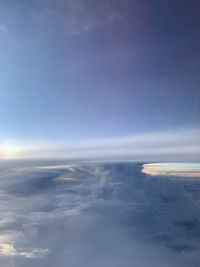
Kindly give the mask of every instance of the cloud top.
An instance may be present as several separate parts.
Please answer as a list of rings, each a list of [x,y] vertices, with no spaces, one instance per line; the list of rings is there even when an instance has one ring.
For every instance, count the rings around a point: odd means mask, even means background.
[[[142,172],[149,175],[158,176],[162,175],[163,176],[171,176],[187,178],[186,177],[190,178],[198,179],[200,179],[200,164],[198,163],[153,163],[151,164],[145,164],[144,163]]]

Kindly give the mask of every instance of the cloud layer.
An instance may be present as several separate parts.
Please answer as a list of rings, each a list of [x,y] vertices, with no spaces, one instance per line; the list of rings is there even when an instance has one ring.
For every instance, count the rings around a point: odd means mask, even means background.
[[[3,143],[0,146],[0,159],[23,159],[46,158],[84,159],[103,160],[123,160],[146,161],[196,161],[200,160],[200,129],[195,129],[193,130],[183,130],[148,133],[143,133],[126,137],[115,138],[99,139],[67,143],[65,141],[58,143],[42,141],[37,142],[29,141],[29,143],[15,144]]]
[[[102,266],[111,267],[135,267],[139,266],[166,267],[170,266],[177,267],[198,266],[200,262],[199,253],[200,246],[199,239],[200,230],[199,193],[200,188],[198,182],[186,184],[182,181],[154,178],[141,173],[142,165],[129,163],[111,164],[85,164],[81,165],[73,164],[63,166],[49,165],[33,166],[26,167],[18,163],[17,168],[12,165],[5,167],[1,166],[0,179],[0,212],[1,216],[0,227],[1,231],[0,242],[0,265],[7,267],[44,266],[61,267],[67,265],[78,267]],[[59,177],[70,177],[70,179],[59,179]]]
[[[164,176],[170,176],[175,177],[188,178],[199,179],[200,177],[200,164],[198,163],[154,163],[152,164],[145,164],[144,163],[142,172],[150,175],[159,176],[163,175]]]

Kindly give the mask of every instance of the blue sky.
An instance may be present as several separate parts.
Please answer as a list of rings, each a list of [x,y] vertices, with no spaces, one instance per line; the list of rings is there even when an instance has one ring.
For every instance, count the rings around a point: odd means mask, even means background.
[[[199,46],[200,42],[199,32],[200,26],[199,11],[200,7],[197,1],[155,1],[151,3],[147,1],[133,1],[129,0],[121,1],[74,1],[64,0],[54,1],[50,0],[34,1],[10,1],[2,0],[0,4],[0,98],[0,144],[31,142],[40,146],[42,142],[50,144],[61,144],[78,143],[96,139],[101,140],[122,138],[141,134],[145,135],[170,132],[193,131],[199,128],[200,104],[200,80],[199,76],[200,60]]]

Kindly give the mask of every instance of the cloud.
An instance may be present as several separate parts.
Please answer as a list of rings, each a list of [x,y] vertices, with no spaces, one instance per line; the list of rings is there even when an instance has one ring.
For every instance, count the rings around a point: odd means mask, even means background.
[[[180,181],[164,179],[158,176],[153,178],[142,173],[140,164],[125,163],[101,164],[94,163],[81,165],[74,162],[60,168],[57,162],[48,166],[41,162],[42,168],[36,166],[34,161],[32,166],[24,167],[20,165],[13,167],[12,163],[0,167],[0,216],[5,219],[0,226],[1,233],[0,240],[0,264],[7,267],[44,266],[56,266],[60,267],[67,264],[78,267],[96,266],[117,267],[123,266],[130,267],[146,267],[147,263],[151,266],[159,267],[172,266],[176,267],[197,266],[199,262],[199,226],[200,218],[198,197],[191,188],[192,184],[186,189],[186,185]],[[72,177],[78,181],[74,182],[64,182],[58,177]]]
[[[29,251],[20,251],[16,249],[13,245],[6,243],[2,243],[4,244],[0,244],[0,256],[4,256],[8,257],[15,256],[19,256],[27,258],[38,258],[45,257],[48,253],[49,251],[46,249],[33,249]]]
[[[148,175],[159,176],[168,176],[175,177],[199,179],[200,177],[200,164],[198,163],[154,163],[152,164],[145,164],[144,163],[142,172],[148,174]]]
[[[35,142],[28,141],[33,145],[23,144],[13,145],[13,149],[9,143],[0,145],[3,149],[0,155],[2,159],[26,159],[42,158],[75,159],[112,160],[123,160],[146,161],[191,161],[200,159],[200,130],[196,129],[184,130],[180,129],[175,131],[167,131],[151,133],[142,133],[126,137],[101,139],[94,139],[83,141],[68,143],[64,141],[61,143],[54,143],[54,141],[47,143],[45,141]]]
[[[10,231],[1,236],[0,234],[0,256],[9,257],[15,257],[36,258],[46,257],[49,252],[49,250],[48,249],[32,248],[20,248],[19,245],[20,244],[23,242],[23,234],[16,231]]]

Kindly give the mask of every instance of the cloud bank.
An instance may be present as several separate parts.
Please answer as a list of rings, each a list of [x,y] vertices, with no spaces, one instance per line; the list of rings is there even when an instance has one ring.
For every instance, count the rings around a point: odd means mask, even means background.
[[[62,267],[66,265],[78,267],[122,267],[144,267],[148,266],[157,267],[166,267],[170,266],[177,267],[199,266],[200,260],[199,254],[200,246],[199,238],[200,232],[199,182],[195,183],[195,188],[192,181],[186,184],[182,181],[163,179],[159,177],[151,177],[140,172],[142,165],[129,163],[122,163],[118,164],[73,164],[60,167],[54,164],[54,168],[32,166],[26,167],[0,166],[0,213],[2,220],[0,226],[1,233],[0,240],[0,265],[7,267],[33,267],[37,266]],[[72,177],[72,179],[59,179],[59,177]]]
[[[154,163],[152,164],[145,164],[144,163],[142,172],[150,175],[157,176],[169,176],[176,177],[187,178],[200,179],[200,164],[198,163]]]

